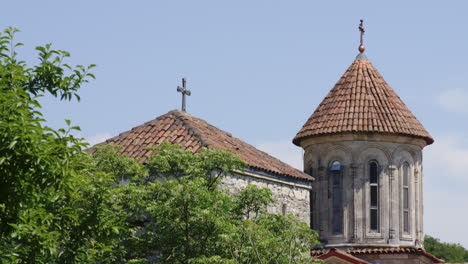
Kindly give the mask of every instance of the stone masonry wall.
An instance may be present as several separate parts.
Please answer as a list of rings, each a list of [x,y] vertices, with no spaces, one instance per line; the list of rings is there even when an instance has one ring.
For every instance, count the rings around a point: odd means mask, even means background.
[[[230,176],[224,177],[220,185],[221,188],[226,189],[231,193],[234,194],[245,188],[249,184],[253,184],[265,188],[269,188],[272,192],[272,196],[275,202],[267,208],[270,213],[281,214],[285,211],[286,215],[290,213],[296,215],[301,220],[309,224],[310,222],[310,201],[309,196],[310,190],[307,188],[300,187],[279,182],[275,182],[260,178],[238,174],[231,174]]]
[[[423,213],[422,188],[422,148],[416,144],[397,142],[385,142],[385,138],[377,138],[373,140],[344,140],[340,142],[331,142],[311,144],[305,148],[305,169],[317,179],[313,184],[313,224],[312,228],[318,231],[321,238],[326,245],[338,247],[349,246],[411,246],[422,247],[423,238],[424,236],[422,219]],[[334,161],[339,161],[343,168],[343,234],[333,235],[331,231],[332,208],[330,175],[329,168]],[[370,231],[369,208],[369,169],[368,165],[371,160],[377,161],[379,166],[379,227],[377,232]],[[403,220],[402,165],[406,162],[410,165],[409,210],[409,232],[403,232]]]
[[[376,254],[374,255],[370,255],[356,256],[368,261],[372,263],[387,264],[430,264],[435,263],[428,258],[424,256],[412,254]]]

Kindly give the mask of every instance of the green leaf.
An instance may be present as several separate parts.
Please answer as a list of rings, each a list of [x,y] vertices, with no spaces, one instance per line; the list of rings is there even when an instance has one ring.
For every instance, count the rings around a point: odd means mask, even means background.
[[[14,140],[12,141],[11,141],[7,148],[9,149],[13,149],[14,145],[15,146],[17,142],[18,141]]]

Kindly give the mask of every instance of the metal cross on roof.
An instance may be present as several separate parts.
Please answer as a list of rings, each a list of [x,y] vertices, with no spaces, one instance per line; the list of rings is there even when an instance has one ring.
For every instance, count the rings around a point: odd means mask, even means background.
[[[363,51],[364,53],[365,47],[363,44],[363,39],[365,31],[365,30],[363,26],[363,18],[362,20],[361,18],[359,27],[360,35],[360,43],[359,50],[362,54]]]
[[[177,88],[177,92],[180,92],[182,95],[182,105],[181,109],[184,113],[186,110],[186,101],[185,97],[186,95],[189,96],[191,95],[191,91],[186,89],[186,79],[184,78],[182,78],[182,87],[178,86]]]

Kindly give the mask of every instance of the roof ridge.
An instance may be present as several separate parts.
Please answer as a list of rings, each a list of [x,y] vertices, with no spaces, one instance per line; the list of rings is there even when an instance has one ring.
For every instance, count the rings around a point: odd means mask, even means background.
[[[168,113],[176,117],[178,121],[182,122],[188,129],[193,131],[194,136],[199,140],[201,145],[204,147],[209,147],[209,143],[207,143],[207,140],[201,135],[203,135],[199,129],[190,122],[195,122],[189,118],[201,120],[201,119],[196,118],[189,114],[185,112],[183,112],[179,110],[173,110]],[[208,124],[206,121],[202,120],[202,122],[203,121]]]
[[[145,162],[150,155],[155,151],[148,146],[155,146],[165,141],[171,144],[179,144],[184,149],[190,150],[194,152],[198,152],[204,147],[213,149],[226,150],[230,149],[233,153],[250,166],[250,168],[257,169],[273,175],[290,177],[302,180],[312,181],[313,177],[272,156],[265,152],[223,130],[220,129],[204,120],[178,110],[172,110],[167,113],[133,128],[107,140],[106,144],[120,145],[124,147],[118,150],[119,154],[124,154],[130,157],[140,158],[140,162]]]
[[[202,125],[208,126],[228,135],[228,136],[233,137],[245,143],[247,143],[246,142],[236,137],[232,136],[232,134],[217,127],[209,123],[205,120],[201,118],[195,117],[186,112],[183,112],[179,110],[174,110],[170,112],[172,112],[179,118],[181,122],[182,122],[191,129],[193,130],[195,136],[200,140],[201,144],[205,147],[210,147],[208,146],[215,144],[210,139],[206,137],[204,133],[200,131],[198,127],[193,125],[193,123],[200,122],[204,124]]]
[[[246,141],[234,136],[230,133],[219,128],[209,123],[205,120],[191,115],[185,112],[178,110],[174,110],[169,113],[177,116],[180,120],[182,122],[186,125],[193,129],[196,134],[197,138],[199,138],[201,142],[203,142],[205,147],[209,147],[215,144],[210,142],[211,140],[206,138],[202,132],[195,126],[194,126],[189,122],[194,122],[199,121],[204,123],[204,125],[209,126],[231,137],[236,139],[241,142],[253,148],[257,149],[257,151],[261,152],[270,158],[275,160],[285,165],[290,166],[290,165],[264,151],[258,149]],[[297,168],[292,167],[292,168],[301,173],[305,173]]]

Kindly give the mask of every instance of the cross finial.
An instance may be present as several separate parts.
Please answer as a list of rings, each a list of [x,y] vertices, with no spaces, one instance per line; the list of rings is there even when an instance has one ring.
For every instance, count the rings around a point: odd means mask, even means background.
[[[365,45],[364,47],[363,43],[365,30],[363,24],[363,18],[362,20],[361,18],[359,27],[360,35],[360,43],[359,50],[362,54],[363,53],[365,49]]]
[[[184,113],[186,110],[186,101],[185,97],[186,95],[189,96],[191,95],[191,91],[186,89],[186,79],[184,78],[182,78],[182,87],[178,86],[177,88],[177,92],[180,92],[182,95],[182,104],[181,109]]]

